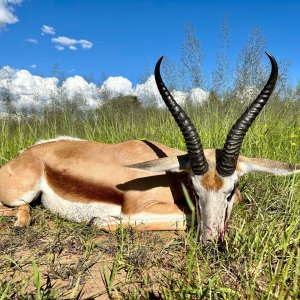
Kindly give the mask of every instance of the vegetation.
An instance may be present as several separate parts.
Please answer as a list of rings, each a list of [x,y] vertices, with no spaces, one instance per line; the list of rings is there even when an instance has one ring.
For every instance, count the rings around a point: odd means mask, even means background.
[[[193,232],[139,232],[133,228],[125,229],[121,227],[117,232],[102,232],[87,225],[69,222],[49,213],[37,203],[32,210],[33,222],[29,229],[16,230],[12,227],[14,220],[2,217],[0,221],[0,299],[93,299],[100,296],[115,299],[216,299],[299,299],[300,251],[299,245],[300,235],[299,220],[300,214],[299,175],[281,178],[265,175],[243,177],[241,185],[243,202],[236,205],[226,238],[227,247],[224,253],[218,252],[216,244],[204,249],[195,239]],[[17,119],[7,118],[1,120],[0,156],[2,165],[17,155],[18,151],[41,139],[53,138],[58,135],[70,135],[93,140],[111,143],[135,138],[155,140],[184,150],[184,143],[179,130],[167,111],[151,108],[146,109],[135,105],[129,105],[128,109],[116,110],[114,104],[111,109],[107,107],[92,112],[78,113],[75,120],[73,111],[45,112],[43,116]],[[291,162],[300,162],[299,140],[300,128],[300,106],[295,102],[286,101],[267,106],[248,133],[243,145],[242,155],[259,156]],[[228,130],[245,106],[213,101],[202,107],[186,107],[197,128],[206,147],[222,147]]]
[[[204,247],[196,242],[195,232],[140,232],[133,228],[126,229],[121,226],[117,232],[104,232],[85,224],[78,224],[64,220],[48,212],[36,202],[32,208],[32,226],[25,229],[14,229],[12,218],[0,217],[0,299],[241,299],[299,299],[300,281],[300,175],[281,178],[260,174],[242,177],[241,186],[243,201],[235,206],[226,239],[226,250],[220,253],[216,244]],[[18,152],[39,140],[65,135],[109,143],[115,143],[131,139],[145,139],[154,140],[184,150],[185,146],[180,131],[168,111],[151,106],[146,109],[136,97],[130,96],[110,99],[92,111],[80,94],[69,100],[63,93],[50,101],[41,110],[24,111],[25,118],[15,113],[13,97],[7,88],[0,91],[2,105],[8,114],[0,119],[0,165],[17,156]],[[229,44],[229,20],[225,19],[222,26],[220,46],[209,99],[200,105],[193,105],[187,101],[185,109],[197,127],[205,148],[221,148],[229,129],[253,97],[246,88],[251,87],[255,94],[263,82],[268,72],[262,63],[262,57],[266,42],[259,28],[254,29],[240,55],[235,68],[231,66],[227,56]],[[268,104],[250,129],[244,141],[241,154],[252,157],[262,157],[300,164],[300,125],[299,84],[294,90],[288,86],[287,66],[283,61],[278,87]],[[201,44],[197,39],[193,28],[189,23],[185,29],[186,38],[181,49],[182,57],[178,65],[170,60],[164,64],[164,79],[176,89],[205,88],[205,77],[202,71],[202,64],[205,54]]]

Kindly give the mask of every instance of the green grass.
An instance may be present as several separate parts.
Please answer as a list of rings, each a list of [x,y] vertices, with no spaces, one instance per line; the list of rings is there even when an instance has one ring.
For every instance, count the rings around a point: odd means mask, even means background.
[[[243,177],[241,181],[243,201],[235,206],[226,239],[227,249],[224,254],[219,252],[214,244],[205,249],[196,241],[194,232],[138,232],[132,228],[126,229],[121,227],[118,232],[103,232],[85,225],[69,222],[49,213],[39,205],[32,209],[33,224],[29,229],[17,230],[12,228],[13,220],[9,218],[0,218],[0,299],[90,299],[101,296],[119,299],[299,299],[300,281],[300,176],[296,175],[283,178],[260,174]],[[131,139],[150,139],[181,149],[185,148],[180,132],[168,112],[130,107],[126,111],[107,108],[101,111],[81,113],[75,112],[46,113],[42,116],[18,121],[1,119],[0,142],[0,159],[3,164],[18,155],[18,151],[41,139],[52,138],[59,135],[69,135],[92,140],[113,143]],[[245,139],[241,153],[245,156],[270,158],[300,164],[300,107],[298,103],[287,102],[274,105],[270,104],[251,128]],[[236,105],[213,107],[208,103],[204,108],[186,108],[198,130],[205,148],[222,147],[227,133],[243,108]]]

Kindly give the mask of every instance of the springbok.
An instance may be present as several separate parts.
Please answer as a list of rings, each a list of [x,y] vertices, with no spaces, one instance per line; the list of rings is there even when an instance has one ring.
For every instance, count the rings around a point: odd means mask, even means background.
[[[128,141],[118,144],[106,144],[66,137],[42,141],[28,148],[0,169],[0,200],[2,204],[0,216],[18,216],[15,226],[22,227],[30,225],[30,203],[40,195],[43,206],[52,212],[72,221],[90,223],[104,229],[115,230],[122,221],[123,226],[137,225],[138,230],[185,230],[189,225],[191,218],[182,190],[181,182],[190,183],[190,188],[196,207],[197,222],[200,226],[200,239],[205,242],[215,240],[223,241],[225,231],[232,209],[233,203],[241,198],[238,186],[239,177],[245,174],[256,172],[263,172],[279,175],[286,175],[299,172],[300,166],[259,158],[249,158],[239,155],[242,143],[247,131],[269,98],[274,88],[278,74],[278,66],[272,55],[266,52],[272,64],[272,70],[267,83],[259,95],[235,123],[228,134],[223,149],[210,149],[204,150],[196,130],[190,119],[173,98],[162,80],[160,73],[161,57],[157,63],[155,69],[156,84],[164,101],[180,128],[186,143],[187,153],[152,141]]]

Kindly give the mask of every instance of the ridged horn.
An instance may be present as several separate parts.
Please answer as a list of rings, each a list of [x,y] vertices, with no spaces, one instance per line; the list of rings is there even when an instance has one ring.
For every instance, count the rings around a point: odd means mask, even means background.
[[[187,150],[190,162],[191,167],[193,171],[196,175],[202,175],[207,172],[208,168],[208,164],[204,154],[201,142],[195,127],[189,117],[174,99],[166,87],[161,77],[160,72],[160,67],[163,56],[158,61],[155,67],[155,78],[157,86],[162,97],[169,110],[177,123],[184,137]]]
[[[239,154],[242,144],[244,138],[249,128],[264,106],[267,102],[269,98],[272,93],[276,83],[278,75],[278,66],[276,61],[274,57],[269,53],[265,52],[269,58],[271,62],[272,68],[271,73],[268,80],[266,85],[258,96],[235,123],[230,130],[223,148],[222,152],[217,161],[216,167],[217,171],[221,176],[226,177],[232,175],[235,171]]]

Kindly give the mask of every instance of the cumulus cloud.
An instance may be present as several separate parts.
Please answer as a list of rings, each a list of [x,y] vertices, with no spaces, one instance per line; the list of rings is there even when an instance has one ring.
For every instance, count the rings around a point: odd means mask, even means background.
[[[29,71],[25,70],[16,70],[7,66],[0,69],[0,90],[4,90],[9,91],[15,100],[15,104],[17,108],[32,106],[39,106],[40,104],[49,100],[52,94],[56,93],[58,79],[54,77],[42,78],[44,77],[36,76],[32,75]]]
[[[87,101],[87,104],[93,107],[97,105],[99,91],[97,87],[94,83],[88,83],[83,77],[76,75],[77,76],[67,78],[62,85],[62,88],[65,93],[69,99],[71,99],[77,97],[81,97]]]
[[[14,23],[18,22],[18,18],[14,13],[14,6],[19,5],[24,1],[22,0],[0,0],[0,30],[4,29],[7,25],[12,24],[16,24]]]
[[[209,96],[209,92],[207,92],[199,88],[195,88],[191,90],[189,94],[189,98],[192,102],[192,103],[196,104],[200,104],[207,100]]]
[[[95,107],[99,102],[99,88],[93,83],[88,83],[82,76],[74,76],[66,79],[60,87],[59,84],[59,80],[55,77],[42,77],[33,75],[27,70],[18,70],[5,66],[0,71],[0,93],[7,92],[11,95],[14,100],[15,105],[18,110],[25,107],[33,106],[38,108],[43,104],[47,103],[54,97],[58,98],[61,94],[71,100],[80,97],[90,106]],[[1,106],[0,110],[4,110]]]
[[[55,48],[59,51],[64,51],[64,47],[59,45],[56,45]]]
[[[83,39],[81,39],[77,42],[83,47],[81,48],[88,49],[89,49],[93,47],[92,41],[91,43],[90,41]]]
[[[54,97],[59,100],[65,97],[71,101],[76,99],[85,102],[91,107],[95,107],[102,103],[106,100],[114,97],[131,95],[136,96],[144,106],[153,106],[165,108],[165,105],[156,86],[155,80],[152,74],[143,84],[139,84],[133,87],[131,82],[127,78],[119,76],[115,77],[110,77],[104,81],[101,87],[97,87],[94,83],[88,82],[81,76],[76,75],[68,78],[60,85],[57,77],[42,77],[33,75],[27,70],[17,70],[7,66],[0,69],[0,93],[9,93],[14,100],[17,109],[31,106],[40,107],[42,104],[47,103]],[[183,105],[188,98],[194,103],[201,103],[208,98],[209,93],[198,88],[194,88],[189,92],[185,92],[173,90],[171,92],[176,101],[180,104]],[[29,68],[36,68],[35,63]],[[0,111],[4,109],[0,107]]]
[[[42,35],[51,34],[49,35],[54,35],[55,33],[55,29],[53,27],[46,25],[44,25],[41,27]]]
[[[134,90],[134,95],[137,96],[144,106],[152,105],[164,108],[165,106],[163,101],[157,88],[155,80],[154,75],[152,75],[142,84],[138,84]],[[203,101],[207,100],[209,96],[209,92],[207,92],[199,88],[195,88],[188,92],[172,90],[171,93],[174,98],[178,104],[183,105],[187,100],[187,99],[191,100],[195,104],[199,104],[203,103]]]
[[[158,90],[156,86],[155,79],[153,75],[151,75],[146,81],[146,82],[142,84],[138,84],[135,89],[134,93],[138,98],[145,106],[151,105],[162,106],[163,104],[163,100],[162,102],[161,97]]]
[[[37,44],[38,43],[37,39],[31,38],[29,38],[25,40],[27,42],[33,44]]]
[[[61,51],[65,49],[65,48],[69,48],[71,50],[77,50],[77,45],[81,46],[84,49],[89,49],[93,47],[93,43],[87,40],[83,39],[76,40],[76,39],[71,38],[63,36],[59,36],[51,39],[52,43],[54,43],[56,49]]]
[[[188,97],[188,93],[181,91],[175,91],[177,90],[171,92],[171,93],[173,97],[179,105],[183,105],[186,101]]]
[[[100,90],[104,98],[111,98],[120,96],[125,95],[133,95],[134,93],[133,89],[132,88],[132,83],[126,78],[119,76],[117,77],[110,77],[106,80],[103,83]]]

